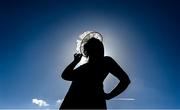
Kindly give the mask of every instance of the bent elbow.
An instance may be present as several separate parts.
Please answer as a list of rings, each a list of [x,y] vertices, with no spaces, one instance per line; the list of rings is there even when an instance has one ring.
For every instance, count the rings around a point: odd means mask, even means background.
[[[128,79],[127,84],[129,85],[131,83],[130,79]]]
[[[126,81],[126,82],[128,86],[131,82],[131,79],[130,81],[129,76]]]
[[[64,74],[62,74],[61,77],[62,79],[66,80],[66,78]]]
[[[125,86],[128,87],[131,82],[129,78],[127,78],[127,79],[123,81]]]
[[[61,78],[64,79],[65,79],[65,78],[64,74],[61,74]]]
[[[64,73],[63,75],[62,73],[61,78],[68,81],[72,81],[72,79],[66,75]]]

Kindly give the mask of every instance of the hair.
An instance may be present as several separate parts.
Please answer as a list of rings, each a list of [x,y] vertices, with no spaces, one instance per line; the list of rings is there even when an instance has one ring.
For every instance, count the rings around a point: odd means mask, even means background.
[[[103,44],[100,40],[95,38],[91,38],[91,40],[90,38],[84,46],[84,52],[85,56],[91,58],[89,57],[100,58],[104,57],[104,48]]]

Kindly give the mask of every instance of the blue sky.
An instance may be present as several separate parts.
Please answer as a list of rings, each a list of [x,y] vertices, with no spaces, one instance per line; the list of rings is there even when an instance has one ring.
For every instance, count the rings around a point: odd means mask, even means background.
[[[63,99],[69,87],[70,83],[61,79],[60,76],[63,70],[73,59],[73,54],[75,53],[76,41],[81,33],[88,30],[94,30],[99,32],[103,35],[106,54],[113,57],[128,74],[132,83],[126,91],[113,100],[107,101],[108,108],[166,108],[180,108],[180,101],[179,76],[180,58],[178,27],[177,21],[178,15],[178,3],[173,1],[158,0],[156,1],[135,1],[131,0],[127,1],[86,1],[36,0],[6,0],[8,1],[2,0],[0,3],[0,84],[0,108],[57,108],[60,106],[55,101]],[[109,75],[105,82],[105,90],[110,91],[118,81],[113,76]],[[33,99],[44,100],[48,105],[44,107],[40,107],[36,104],[32,103]],[[118,98],[131,98],[135,100],[118,100]]]

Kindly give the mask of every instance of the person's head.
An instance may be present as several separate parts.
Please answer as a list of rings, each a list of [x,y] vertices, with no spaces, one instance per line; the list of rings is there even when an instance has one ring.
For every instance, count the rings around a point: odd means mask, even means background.
[[[104,57],[104,48],[103,44],[100,40],[95,38],[91,38],[91,40],[90,38],[84,46],[84,52],[85,56],[90,58],[91,60],[91,58],[96,59],[98,59]]]

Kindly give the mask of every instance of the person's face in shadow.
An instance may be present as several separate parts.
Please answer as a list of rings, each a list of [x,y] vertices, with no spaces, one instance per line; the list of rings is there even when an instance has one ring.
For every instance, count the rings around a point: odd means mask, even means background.
[[[89,40],[88,41],[84,46],[84,53],[86,57],[89,57],[89,61],[93,60],[97,60],[103,58],[104,56],[104,48],[103,43],[99,40],[95,38],[92,38]]]

